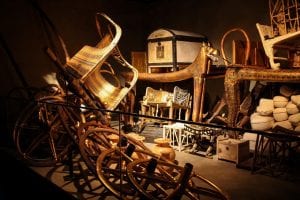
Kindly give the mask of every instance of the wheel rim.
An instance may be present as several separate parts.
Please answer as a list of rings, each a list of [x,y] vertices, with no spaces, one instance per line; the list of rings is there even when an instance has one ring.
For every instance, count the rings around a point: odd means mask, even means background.
[[[39,103],[30,104],[23,112],[16,123],[13,134],[14,142],[16,146],[18,154],[27,162],[31,165],[36,166],[50,166],[65,159],[67,153],[73,143],[71,135],[75,135],[74,133],[75,125],[72,118],[67,114],[68,110],[61,105],[55,105],[52,100],[51,102]]]
[[[169,197],[175,189],[178,184],[178,180],[182,172],[183,168],[177,165],[164,161],[160,160],[156,160],[154,169],[149,170],[149,166],[154,165],[150,163],[154,160],[152,159],[145,159],[141,160],[136,160],[132,162],[127,165],[127,174],[130,181],[139,192],[140,194],[148,199],[165,199]]]
[[[155,154],[148,149],[144,149],[144,145],[138,141],[130,137],[126,137],[126,135],[122,135],[128,139],[128,141],[126,145],[113,146],[109,149],[102,152],[99,156],[96,163],[96,169],[97,175],[99,179],[107,189],[113,193],[116,197],[121,198],[127,198],[131,199],[140,195],[133,189],[132,184],[127,177],[126,168],[127,170],[127,164],[137,159],[154,158],[159,158],[159,155]]]
[[[168,163],[164,161],[158,160],[156,168],[154,172],[152,173],[147,172],[147,169],[151,160],[149,159],[145,159],[143,160],[136,160],[132,162],[127,165],[127,175],[129,180],[142,195],[149,199],[172,199],[176,193],[175,193],[178,189],[182,183],[182,175],[184,171],[184,168],[180,166]],[[224,200],[228,199],[226,195],[221,191],[221,189],[211,182],[203,177],[192,172],[188,179],[189,179],[182,195],[182,198],[187,199],[196,199],[194,200],[202,199],[205,195],[205,199],[220,199]]]
[[[82,157],[85,162],[90,170],[97,176],[96,165],[97,159],[100,154],[104,151],[118,145],[119,138],[123,138],[127,147],[130,143],[135,146],[135,148],[139,150],[134,152],[133,157],[141,158],[145,154],[149,155],[151,151],[140,141],[135,140],[135,139],[124,134],[115,129],[106,127],[98,127],[102,125],[92,123],[83,124],[84,127],[79,128],[80,133],[77,134],[80,135],[79,149]],[[152,154],[153,157],[157,157],[159,156],[153,153]],[[109,137],[112,136],[113,138]]]

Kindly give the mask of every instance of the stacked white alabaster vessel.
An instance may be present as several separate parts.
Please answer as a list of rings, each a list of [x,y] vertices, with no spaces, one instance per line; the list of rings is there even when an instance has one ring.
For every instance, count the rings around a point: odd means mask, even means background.
[[[276,126],[280,126],[293,131],[300,132],[300,95],[299,91],[297,92],[286,86],[281,86],[280,91],[280,95],[274,96],[273,99],[266,99],[264,98],[260,99],[259,104],[256,109],[256,112],[253,113],[250,118],[251,127],[255,130],[268,131]]]

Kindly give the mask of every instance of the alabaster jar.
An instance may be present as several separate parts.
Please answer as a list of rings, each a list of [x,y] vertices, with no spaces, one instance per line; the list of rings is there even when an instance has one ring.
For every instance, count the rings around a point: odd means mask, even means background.
[[[298,113],[296,114],[290,115],[288,118],[288,119],[291,123],[293,126],[297,126],[300,125],[300,113]]]
[[[268,99],[262,98],[259,102],[259,106],[257,106],[256,111],[261,115],[268,116],[266,115],[271,115],[273,112],[274,108],[273,101],[272,99]]]
[[[286,108],[275,108],[273,112],[273,116],[276,122],[277,120],[278,122],[288,120],[288,114]]]
[[[280,126],[284,128],[289,130],[293,130],[293,127],[291,123],[287,120],[283,121],[277,122],[275,122],[273,126],[273,128],[277,126]]]
[[[173,162],[175,161],[175,151],[170,145],[171,140],[167,138],[157,138],[153,140],[155,144],[152,148],[152,151],[156,154],[161,156],[170,161]]]
[[[287,97],[281,96],[274,96],[273,98],[274,106],[275,108],[279,108],[286,107],[287,103],[288,105],[289,99]]]
[[[270,116],[263,116],[258,113],[254,113],[250,116],[250,120],[251,128],[255,130],[259,130],[263,131],[268,130],[272,128],[274,123],[274,118]]]
[[[295,104],[291,101],[289,101],[286,107],[287,113],[291,115],[294,114],[299,113],[299,109],[296,104]]]
[[[299,107],[300,107],[300,95],[292,95],[291,97],[291,101]]]

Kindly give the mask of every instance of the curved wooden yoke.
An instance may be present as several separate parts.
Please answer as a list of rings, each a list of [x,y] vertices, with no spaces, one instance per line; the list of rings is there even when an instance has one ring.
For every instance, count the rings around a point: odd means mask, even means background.
[[[244,65],[248,65],[247,64],[249,58],[251,45],[250,44],[250,40],[247,34],[243,29],[239,28],[234,28],[232,29],[231,29],[224,34],[221,40],[221,53],[224,60],[226,66],[230,65],[229,64],[228,60],[225,54],[224,47],[224,43],[226,38],[230,33],[235,32],[237,31],[242,33],[246,40],[245,58],[245,62]]]

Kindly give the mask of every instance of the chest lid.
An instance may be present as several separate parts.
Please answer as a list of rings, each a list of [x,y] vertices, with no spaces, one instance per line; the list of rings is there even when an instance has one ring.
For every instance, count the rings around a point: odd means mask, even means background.
[[[154,31],[149,35],[147,39],[149,42],[153,42],[165,40],[178,40],[183,41],[202,42],[206,42],[208,41],[206,36],[199,34],[191,32],[175,30],[171,29],[161,28]]]

